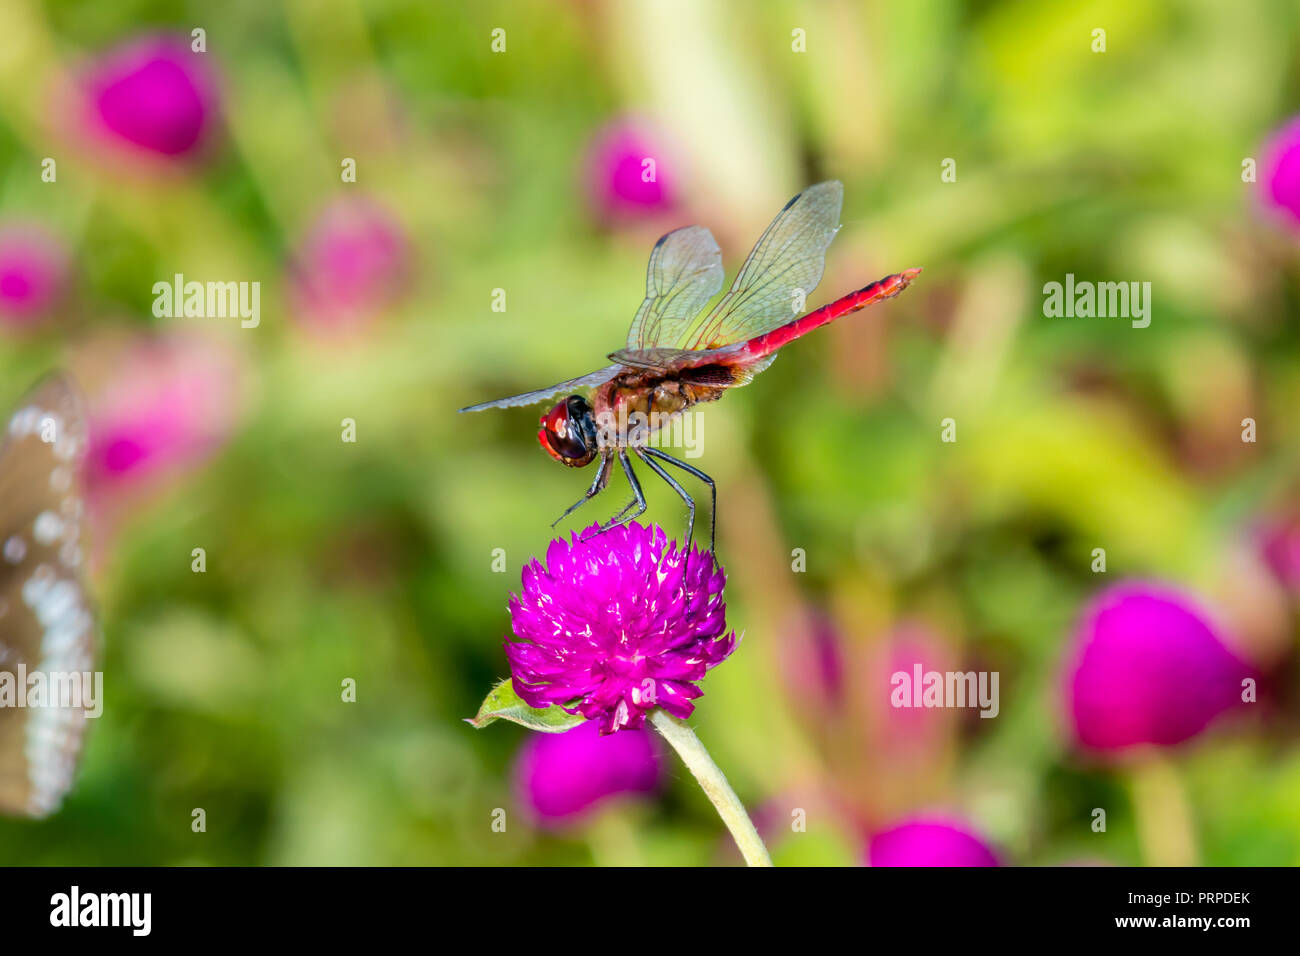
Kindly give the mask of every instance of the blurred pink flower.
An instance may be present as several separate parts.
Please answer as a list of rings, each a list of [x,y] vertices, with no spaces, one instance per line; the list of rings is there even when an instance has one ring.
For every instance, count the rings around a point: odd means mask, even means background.
[[[601,736],[598,721],[591,720],[560,734],[538,733],[529,735],[515,761],[515,786],[520,800],[542,824],[554,826],[573,822],[595,806],[618,795],[656,792],[663,776],[662,752],[657,738],[648,731],[627,729],[620,733]]]
[[[1295,117],[1282,126],[1267,142],[1263,149],[1259,173],[1259,180],[1265,201],[1283,211],[1289,218],[1294,226],[1300,226],[1300,117]]]
[[[10,329],[28,329],[48,316],[65,290],[68,270],[67,256],[59,242],[42,228],[34,225],[10,223],[0,226],[0,325]]]
[[[91,136],[100,143],[147,156],[170,159],[188,158],[199,152],[211,139],[220,107],[217,82],[206,53],[194,53],[186,36],[151,35],[134,39],[107,52],[84,73],[80,86],[84,100],[84,121]]]
[[[783,629],[784,638],[778,645],[782,676],[791,694],[798,703],[817,714],[828,714],[837,709],[843,700],[845,673],[845,648],[833,621],[825,614],[815,611],[796,619]]]
[[[953,651],[947,642],[924,625],[906,621],[898,626],[885,642],[872,648],[867,663],[867,680],[871,691],[867,698],[872,731],[872,748],[892,760],[912,763],[938,756],[952,732],[957,711],[944,707],[895,707],[893,703],[896,688],[894,674],[906,674],[911,689],[919,665],[921,675],[931,672],[944,674],[955,669]]]
[[[999,866],[999,861],[993,851],[965,825],[953,819],[936,817],[914,817],[872,836],[869,842],[867,861],[871,866],[938,867],[986,867]]]
[[[295,252],[290,272],[290,294],[296,319],[317,332],[354,332],[397,302],[407,289],[413,254],[404,228],[385,208],[368,199],[350,197],[334,201],[320,213]]]
[[[174,337],[134,342],[114,353],[104,384],[92,393],[86,470],[87,492],[93,510],[113,510],[124,498],[196,466],[213,454],[232,434],[242,403],[239,397],[242,375],[236,354],[214,340],[199,336]]]
[[[1085,611],[1065,668],[1065,699],[1075,738],[1085,747],[1101,751],[1116,751],[1143,744],[1175,745],[1197,735],[1220,714],[1239,704],[1242,678],[1253,676],[1252,669],[1227,648],[1203,611],[1191,598],[1167,586],[1127,581],[1102,591]]]
[[[584,166],[589,198],[596,216],[603,220],[634,220],[658,215],[675,207],[678,201],[676,159],[665,141],[666,137],[651,125],[638,120],[624,118],[610,122],[599,131],[588,148]]]
[[[1260,555],[1281,584],[1294,593],[1300,590],[1300,515],[1293,513],[1270,517],[1257,528],[1255,537]]]
[[[782,844],[793,834],[803,834],[815,829],[841,836],[847,843],[857,829],[857,819],[852,809],[841,801],[833,787],[828,787],[821,781],[814,780],[807,782],[789,782],[775,795],[767,798],[752,808],[750,816],[761,837],[772,851]],[[741,859],[731,839],[720,836],[719,841],[729,858]],[[793,828],[796,822],[800,824],[800,829]]]

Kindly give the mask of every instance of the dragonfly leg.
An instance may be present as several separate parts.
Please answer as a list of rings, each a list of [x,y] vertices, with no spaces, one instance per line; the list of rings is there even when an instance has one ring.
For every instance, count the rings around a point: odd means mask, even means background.
[[[636,511],[629,515],[630,505],[588,537],[593,537],[620,525],[634,520],[647,510],[647,505],[643,491],[632,467],[625,448],[620,447],[618,451],[619,461],[628,480],[635,498]]]
[[[678,481],[671,476],[654,458],[648,455],[649,449],[645,448],[636,448],[635,451],[641,459],[679,495],[687,505],[689,511],[688,518],[685,547],[689,550],[693,535],[693,528],[695,517],[695,502]]]
[[[612,471],[613,459],[612,453],[607,452],[603,457],[594,480],[584,496],[572,505],[558,518],[550,526],[553,528],[575,510],[602,491],[607,485]]]
[[[618,451],[619,461],[628,480],[636,501],[636,511],[631,514],[621,513],[618,518],[610,522],[607,527],[611,527],[629,522],[641,516],[647,509],[647,503],[640,484],[632,467],[625,448],[620,447]]]
[[[711,506],[710,521],[711,525],[710,550],[713,551],[715,547],[716,529],[717,493],[715,481],[710,476],[698,469],[680,460],[657,449],[647,448],[643,449],[645,454],[668,463],[674,465],[701,480],[709,486],[711,495]]]
[[[637,505],[637,501],[634,497],[618,512],[611,518],[607,526],[602,526],[580,537],[580,541],[586,541],[589,537],[594,537],[610,527],[615,526],[624,515]]]
[[[637,500],[634,498],[628,502],[611,520],[616,521],[624,516],[630,510],[637,505]]]

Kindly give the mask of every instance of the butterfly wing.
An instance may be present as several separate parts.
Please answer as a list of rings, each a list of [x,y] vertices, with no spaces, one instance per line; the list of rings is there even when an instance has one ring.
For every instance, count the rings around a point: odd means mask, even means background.
[[[90,678],[94,665],[96,624],[84,581],[81,541],[84,505],[79,477],[86,443],[85,422],[78,393],[69,380],[58,375],[43,382],[21,401],[0,441],[0,689],[7,682],[11,696],[0,709],[0,813],[41,817],[55,811],[73,782],[87,717],[84,700],[72,700],[65,692],[57,702],[46,698],[43,706],[14,706],[17,694],[30,704],[27,692],[33,674],[43,675],[47,692],[54,695],[65,677]]]

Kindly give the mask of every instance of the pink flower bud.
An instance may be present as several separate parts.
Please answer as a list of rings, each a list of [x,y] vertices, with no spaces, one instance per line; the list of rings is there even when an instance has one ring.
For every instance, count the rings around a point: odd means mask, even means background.
[[[57,240],[39,226],[10,223],[0,227],[0,325],[6,329],[21,330],[35,326],[49,315],[66,289],[68,266],[66,254]]]
[[[314,331],[328,333],[355,332],[398,301],[407,288],[413,252],[403,227],[382,206],[361,197],[340,199],[323,208],[293,256],[290,295],[295,319]]]
[[[206,57],[210,54],[193,52],[187,37],[154,34],[136,39],[107,52],[84,73],[80,87],[84,103],[84,122],[91,137],[105,146],[144,156],[171,160],[191,157],[199,153],[212,137],[220,107],[216,79]]]
[[[1112,752],[1144,744],[1172,746],[1198,735],[1215,717],[1241,703],[1242,679],[1253,675],[1250,667],[1225,646],[1206,613],[1189,597],[1164,585],[1126,582],[1102,591],[1086,609],[1068,658],[1065,674],[1065,703],[1077,742],[1089,749]]]
[[[904,866],[987,867],[1000,865],[996,856],[985,843],[963,824],[952,819],[935,817],[914,817],[886,830],[878,832],[870,838],[867,863],[872,866]]]
[[[597,135],[589,146],[584,166],[590,201],[597,218],[605,221],[636,220],[655,216],[673,208],[678,201],[676,184],[679,176],[678,161],[666,142],[666,137],[650,124],[629,118],[609,122]]]
[[[609,735],[600,735],[598,722],[588,721],[560,734],[534,733],[527,738],[516,760],[515,785],[519,798],[542,823],[549,825],[571,823],[598,805],[618,795],[653,793],[659,788],[663,772],[661,747],[655,735],[647,731],[635,730]]]

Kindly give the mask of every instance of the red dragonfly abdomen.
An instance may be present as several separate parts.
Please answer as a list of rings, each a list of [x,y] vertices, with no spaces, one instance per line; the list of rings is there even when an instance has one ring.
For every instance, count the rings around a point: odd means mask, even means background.
[[[901,293],[922,270],[918,267],[888,276],[816,310],[748,341],[740,354],[741,361],[753,361],[773,353],[795,339],[842,316],[859,310],[879,300],[893,297]]]

